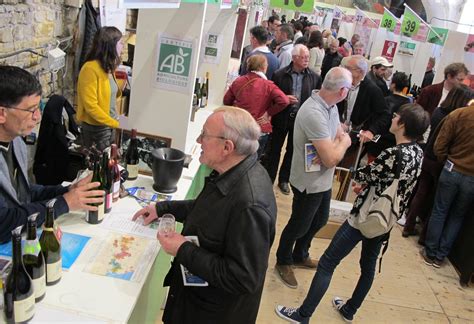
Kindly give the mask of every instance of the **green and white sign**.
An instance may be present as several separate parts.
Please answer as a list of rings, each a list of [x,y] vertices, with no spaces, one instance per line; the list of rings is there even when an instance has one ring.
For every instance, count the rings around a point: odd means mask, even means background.
[[[157,62],[154,74],[154,83],[155,87],[163,89],[185,93],[188,93],[188,89],[192,86],[192,82],[190,79],[190,73],[193,60],[194,44],[193,40],[189,39],[181,39],[161,33],[158,37]]]
[[[384,12],[380,25],[381,28],[384,28],[392,32],[394,31],[397,23],[396,19],[390,12],[385,9]]]
[[[207,63],[214,64],[219,64],[221,59],[222,39],[222,35],[209,33],[204,35],[203,40],[203,46],[201,54],[202,61]]]
[[[314,0],[270,0],[270,6],[274,8],[279,8],[296,11],[309,13],[313,13],[314,4]]]
[[[412,37],[417,34],[420,26],[420,20],[410,9],[406,9],[404,13],[404,16],[401,28],[401,33],[405,36]]]
[[[400,41],[400,45],[398,51],[399,54],[403,55],[414,56],[416,47],[416,43],[403,41]]]
[[[431,29],[429,32],[427,40],[430,44],[431,43],[439,45],[444,46],[448,32],[448,29],[436,27],[432,27],[432,29],[440,36],[438,37]]]

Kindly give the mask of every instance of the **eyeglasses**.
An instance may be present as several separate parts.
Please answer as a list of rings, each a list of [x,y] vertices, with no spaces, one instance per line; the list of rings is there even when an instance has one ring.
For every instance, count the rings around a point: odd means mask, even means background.
[[[395,118],[400,116],[398,114],[394,112],[392,115],[392,118]]]
[[[39,105],[34,105],[36,106],[29,107],[28,109],[24,109],[16,107],[8,106],[2,106],[8,109],[21,110],[19,111],[27,112],[32,114],[31,117],[34,118],[35,113],[38,111],[40,111],[40,109]]]
[[[201,132],[199,136],[198,135],[198,140],[201,140],[206,137],[211,138],[216,138],[224,140],[226,140],[228,139],[222,136],[210,135],[204,133],[204,130],[201,130]]]
[[[310,56],[306,55],[307,56],[295,55],[297,57],[304,60],[309,60],[310,58]]]

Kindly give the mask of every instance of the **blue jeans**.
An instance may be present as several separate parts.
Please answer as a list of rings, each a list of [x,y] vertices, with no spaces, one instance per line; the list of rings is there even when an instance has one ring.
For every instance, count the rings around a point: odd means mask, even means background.
[[[282,265],[290,265],[296,262],[300,262],[309,257],[309,247],[314,236],[328,221],[331,196],[331,190],[318,193],[309,194],[300,191],[292,186],[293,194],[292,213],[288,222],[281,235],[279,245],[277,252],[277,264]]]
[[[351,319],[360,307],[371,287],[375,275],[376,263],[383,241],[384,235],[370,239],[365,238],[358,229],[353,228],[346,220],[336,233],[330,244],[319,261],[317,270],[313,279],[308,293],[300,309],[301,316],[308,317],[312,315],[328,288],[334,271],[337,266],[343,258],[347,256],[360,241],[362,241],[362,249],[359,263],[361,268],[361,274],[352,296],[346,303],[341,310],[346,318]]]
[[[474,196],[474,176],[470,176],[459,173],[455,171],[449,171],[443,169],[440,176],[436,192],[432,214],[429,223],[425,243],[427,256],[442,261],[449,253],[461,227],[466,214],[472,204]]]

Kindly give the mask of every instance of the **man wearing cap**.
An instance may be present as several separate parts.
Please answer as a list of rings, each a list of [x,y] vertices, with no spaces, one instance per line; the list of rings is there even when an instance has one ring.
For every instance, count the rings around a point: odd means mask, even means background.
[[[374,58],[371,62],[371,66],[370,70],[367,74],[367,79],[371,80],[374,83],[382,90],[384,97],[389,96],[390,92],[384,79],[384,75],[387,69],[387,68],[391,68],[394,66],[385,58],[380,56]]]

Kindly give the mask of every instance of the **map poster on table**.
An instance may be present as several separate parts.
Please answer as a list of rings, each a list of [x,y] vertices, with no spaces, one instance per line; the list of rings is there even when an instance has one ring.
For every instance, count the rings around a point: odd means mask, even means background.
[[[138,282],[142,281],[145,277],[149,267],[154,260],[159,250],[159,246],[156,240],[152,240],[145,238],[111,232],[95,249],[96,253],[92,255],[84,271],[90,273],[129,281]]]
[[[160,33],[158,37],[155,64],[155,68],[153,72],[153,86],[161,89],[188,94],[190,92],[194,82],[190,77],[194,60],[196,46],[193,39],[183,38],[176,37],[165,33]]]

